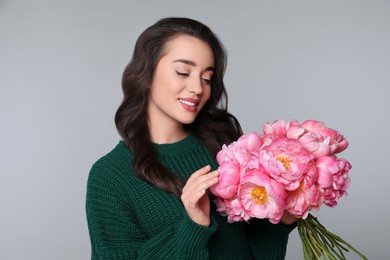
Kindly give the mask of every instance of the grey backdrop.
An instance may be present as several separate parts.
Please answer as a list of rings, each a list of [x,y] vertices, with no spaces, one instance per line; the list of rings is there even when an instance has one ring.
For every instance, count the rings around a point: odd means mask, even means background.
[[[229,51],[229,62],[226,77],[231,112],[237,116],[246,132],[259,130],[264,122],[279,119],[319,119],[342,133],[350,140],[350,147],[340,155],[352,163],[352,182],[348,197],[341,200],[337,209],[323,208],[317,215],[323,224],[361,250],[370,259],[389,259],[389,151],[390,33],[390,1],[240,1],[160,1],[113,1],[1,0],[0,5],[0,159],[0,259],[90,259],[90,247],[84,208],[87,175],[92,163],[112,148],[120,140],[112,119],[121,99],[120,83],[122,71],[130,58],[136,38],[146,26],[165,16],[187,16],[201,20],[215,30]],[[301,246],[296,229],[290,236],[287,259],[302,259]],[[352,253],[347,259],[359,259]]]

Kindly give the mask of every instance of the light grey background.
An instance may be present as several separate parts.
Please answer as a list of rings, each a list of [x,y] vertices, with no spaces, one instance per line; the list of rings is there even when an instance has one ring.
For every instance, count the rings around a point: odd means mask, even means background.
[[[120,140],[112,119],[121,99],[121,74],[131,55],[134,43],[141,31],[161,17],[170,16],[188,16],[205,22],[218,34],[228,50],[229,62],[226,79],[229,95],[230,111],[237,116],[246,132],[258,131],[264,122],[279,119],[317,119],[338,130],[348,138],[351,146],[340,155],[352,163],[352,182],[348,197],[341,199],[338,208],[323,208],[317,215],[323,224],[362,251],[370,259],[389,259],[389,148],[390,30],[390,1],[230,1],[117,1],[2,0],[0,6],[0,259],[90,259],[90,247],[85,215],[85,189],[88,172],[93,162],[110,150]],[[296,229],[290,236],[287,259],[302,259],[301,246]],[[359,259],[352,253],[347,259]]]

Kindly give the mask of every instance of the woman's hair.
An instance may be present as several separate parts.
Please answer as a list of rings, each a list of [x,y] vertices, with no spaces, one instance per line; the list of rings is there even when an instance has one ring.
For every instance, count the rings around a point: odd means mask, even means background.
[[[238,138],[242,133],[240,125],[236,118],[227,111],[227,95],[223,80],[227,61],[226,52],[222,44],[214,33],[205,25],[195,20],[184,18],[171,17],[160,20],[145,30],[139,37],[136,43],[131,61],[126,67],[123,74],[122,83],[124,98],[115,115],[115,121],[117,129],[129,149],[133,154],[133,166],[137,175],[147,182],[161,189],[172,193],[180,198],[184,182],[173,175],[157,160],[157,152],[150,138],[147,120],[147,110],[149,91],[149,87],[157,65],[160,60],[165,54],[167,43],[176,37],[186,35],[197,38],[209,44],[213,52],[215,61],[215,71],[211,81],[211,96],[197,116],[194,122],[185,126],[186,129],[201,140],[214,156],[219,151],[222,145],[230,143]]]

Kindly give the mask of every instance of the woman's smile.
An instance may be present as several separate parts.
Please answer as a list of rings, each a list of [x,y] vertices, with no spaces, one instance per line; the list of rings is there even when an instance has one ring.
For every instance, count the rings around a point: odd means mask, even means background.
[[[197,105],[199,102],[199,100],[198,99],[186,98],[178,98],[179,101],[185,110],[192,112],[196,111]]]

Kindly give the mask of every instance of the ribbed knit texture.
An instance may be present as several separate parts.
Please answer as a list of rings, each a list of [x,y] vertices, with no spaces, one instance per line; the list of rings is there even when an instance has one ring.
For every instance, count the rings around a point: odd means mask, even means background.
[[[88,224],[92,248],[92,259],[225,259],[268,259],[284,259],[289,234],[293,227],[272,224],[267,220],[257,220],[250,223],[226,223],[226,217],[219,216],[212,201],[211,220],[210,227],[201,226],[192,221],[186,213],[181,201],[172,194],[160,190],[136,177],[132,168],[132,156],[122,140],[118,145],[109,153],[94,164],[89,175],[87,187],[86,208]],[[185,180],[194,172],[205,165],[211,165],[214,170],[218,167],[215,161],[196,137],[190,135],[181,141],[171,144],[155,145],[161,162],[176,175]]]

